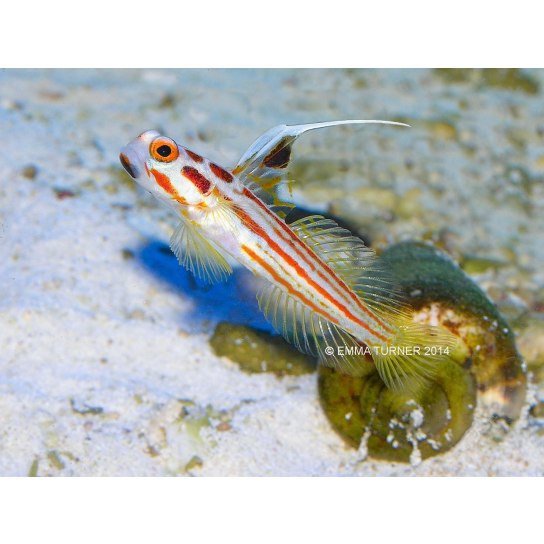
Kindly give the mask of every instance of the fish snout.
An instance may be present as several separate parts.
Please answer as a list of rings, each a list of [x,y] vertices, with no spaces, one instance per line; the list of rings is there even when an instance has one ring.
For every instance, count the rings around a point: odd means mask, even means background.
[[[125,152],[124,153],[125,149],[120,153],[119,157],[121,164],[127,173],[134,179],[138,178],[139,173],[134,163],[134,161],[129,158],[129,154]]]
[[[131,177],[135,180],[140,177],[145,169],[145,163],[149,156],[149,149],[150,143],[160,134],[154,130],[148,130],[141,134],[122,149],[119,158],[123,167]]]

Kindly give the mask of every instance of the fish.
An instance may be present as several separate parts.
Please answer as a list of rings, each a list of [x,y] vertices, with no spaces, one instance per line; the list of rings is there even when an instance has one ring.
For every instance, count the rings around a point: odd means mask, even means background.
[[[289,223],[284,220],[294,205],[282,198],[282,187],[289,182],[288,173],[294,142],[307,131],[342,125],[369,124],[408,126],[398,122],[378,120],[340,120],[296,125],[278,125],[265,132],[254,141],[233,168],[225,168],[154,130],[147,130],[121,149],[120,162],[130,177],[178,216],[179,223],[170,240],[171,248],[181,264],[196,276],[210,283],[226,280],[233,270],[230,262],[238,262],[263,280],[263,286],[257,294],[259,308],[275,330],[298,349],[317,358],[320,363],[353,376],[363,376],[375,369],[388,388],[401,391],[430,381],[443,360],[449,357],[457,341],[447,329],[414,322],[391,274],[372,250],[359,238],[329,218],[314,214]]]

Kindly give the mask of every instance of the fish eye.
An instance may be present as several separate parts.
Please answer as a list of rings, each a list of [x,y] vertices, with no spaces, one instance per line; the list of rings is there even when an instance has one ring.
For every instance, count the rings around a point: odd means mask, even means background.
[[[169,138],[163,137],[159,137],[151,142],[150,147],[150,153],[153,158],[154,159],[161,162],[171,162],[178,158],[179,152],[177,145],[174,141]]]

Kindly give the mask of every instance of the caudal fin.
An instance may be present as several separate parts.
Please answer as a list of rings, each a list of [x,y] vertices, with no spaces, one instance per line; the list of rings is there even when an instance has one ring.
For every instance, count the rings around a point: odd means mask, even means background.
[[[433,378],[442,362],[452,357],[462,347],[458,338],[445,328],[422,324],[420,323],[405,323],[398,325],[397,332],[389,343],[381,346],[373,346],[373,357],[377,370],[385,384],[391,389],[400,391],[424,385]]]

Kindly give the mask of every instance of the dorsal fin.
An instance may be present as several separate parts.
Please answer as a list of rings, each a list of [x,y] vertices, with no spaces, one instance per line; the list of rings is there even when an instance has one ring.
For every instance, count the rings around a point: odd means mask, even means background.
[[[260,198],[272,207],[280,216],[284,216],[291,206],[281,201],[278,195],[278,187],[287,181],[287,171],[291,157],[292,145],[299,136],[310,130],[340,125],[355,124],[384,124],[409,126],[402,123],[377,120],[342,120],[336,121],[296,125],[279,125],[270,129],[254,141],[242,156],[232,171],[237,176]]]
[[[403,309],[405,305],[396,282],[372,249],[367,247],[362,240],[330,219],[317,215],[313,215],[298,220],[290,224],[291,229],[325,262],[329,265],[348,286],[375,312],[381,316],[392,316],[406,313]]]

